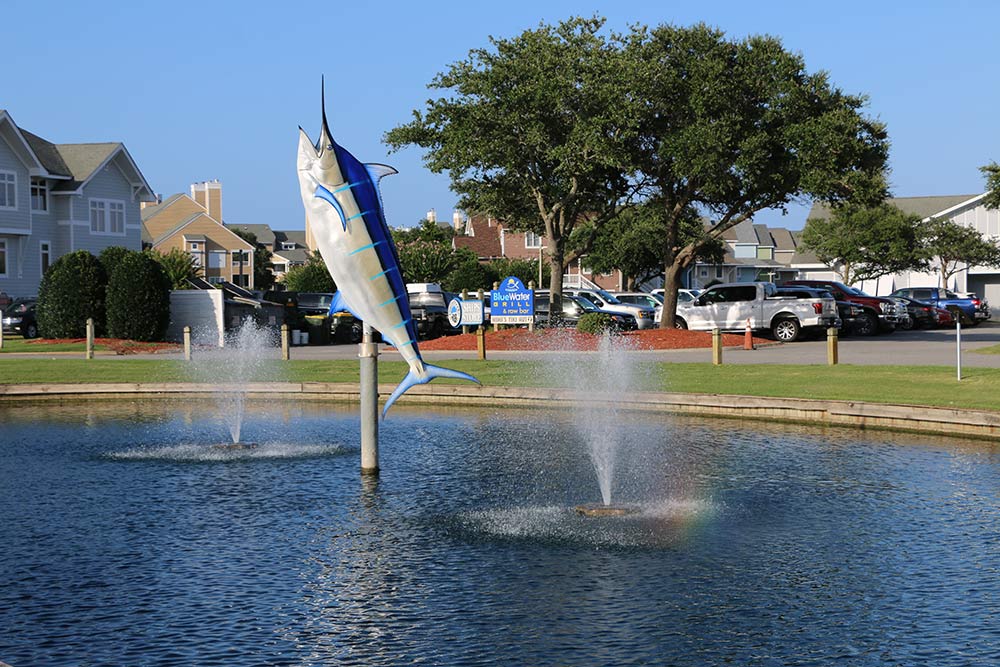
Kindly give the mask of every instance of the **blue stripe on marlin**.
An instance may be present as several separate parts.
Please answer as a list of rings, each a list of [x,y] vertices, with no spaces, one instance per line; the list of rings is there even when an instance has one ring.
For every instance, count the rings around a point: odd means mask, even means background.
[[[409,372],[385,403],[383,417],[392,404],[412,386],[428,382],[437,377],[457,378],[479,383],[472,375],[424,363],[418,348],[416,326],[412,319],[405,285],[396,249],[384,217],[379,181],[384,176],[397,173],[392,167],[376,164],[364,165],[331,138],[324,109],[320,138],[314,145],[300,127],[298,170],[301,194],[307,215],[307,222],[326,265],[339,289],[333,301],[338,310],[347,310],[382,333],[383,339],[394,346],[409,365]]]

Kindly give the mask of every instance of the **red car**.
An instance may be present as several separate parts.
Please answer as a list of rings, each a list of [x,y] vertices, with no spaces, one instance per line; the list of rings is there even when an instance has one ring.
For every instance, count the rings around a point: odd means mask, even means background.
[[[937,325],[939,328],[950,327],[955,327],[955,320],[953,314],[949,310],[941,308],[936,308],[935,310],[937,318]]]

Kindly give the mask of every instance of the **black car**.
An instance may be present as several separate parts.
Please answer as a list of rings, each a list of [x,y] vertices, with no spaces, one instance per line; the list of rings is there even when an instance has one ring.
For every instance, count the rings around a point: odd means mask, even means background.
[[[908,297],[902,296],[893,296],[894,299],[906,303],[907,310],[910,316],[909,324],[903,323],[900,327],[904,329],[923,328],[934,328],[939,324],[938,307],[932,304]]]
[[[617,330],[628,331],[636,330],[638,326],[636,318],[632,315],[624,313],[604,311],[584,297],[563,294],[562,299],[562,315],[556,319],[555,326],[564,327],[575,327],[584,314],[595,312],[605,313],[611,317],[614,326]],[[536,292],[534,299],[535,318],[539,326],[543,327],[548,325],[550,309],[549,294]]]
[[[4,332],[20,334],[24,339],[31,339],[38,336],[38,329],[36,317],[36,311],[37,299],[31,298],[23,298],[14,301],[3,309],[3,316],[2,327]]]

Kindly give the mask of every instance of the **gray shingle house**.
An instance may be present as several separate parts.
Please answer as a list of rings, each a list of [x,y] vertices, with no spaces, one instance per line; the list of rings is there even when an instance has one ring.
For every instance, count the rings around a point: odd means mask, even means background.
[[[123,144],[119,142],[71,144],[54,144],[17,126],[8,112],[0,108],[0,291],[14,298],[36,295],[44,271],[61,255],[83,249],[96,254],[107,246],[121,246],[141,250],[140,202],[153,200],[153,192]]]

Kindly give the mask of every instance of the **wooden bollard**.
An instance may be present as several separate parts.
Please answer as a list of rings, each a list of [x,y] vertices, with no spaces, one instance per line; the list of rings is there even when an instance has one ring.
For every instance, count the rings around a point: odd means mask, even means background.
[[[464,288],[461,292],[461,300],[464,301],[468,299],[468,290]],[[462,331],[463,335],[470,333],[468,325],[462,325]]]
[[[0,350],[2,350],[4,346],[4,338],[2,322],[3,318],[3,311],[4,310],[0,309]]]
[[[85,359],[93,359],[94,355],[94,339],[95,335],[93,318],[88,318],[86,322],[86,342]]]
[[[720,328],[714,328],[712,331],[712,361],[713,365],[722,365],[723,362],[722,357],[722,334]]]
[[[477,344],[478,358],[481,360],[486,360],[486,331],[484,325],[480,325],[477,330]]]
[[[282,360],[288,361],[290,359],[289,348],[289,339],[290,335],[289,328],[287,323],[283,323],[281,326],[281,350],[282,348],[281,356]]]
[[[183,338],[184,358],[187,362],[191,360],[191,331],[190,326],[185,326],[183,329]]]
[[[836,327],[829,327],[827,330],[827,351],[828,365],[832,366],[837,365],[839,361],[838,348],[839,339],[838,335],[838,331]]]
[[[529,322],[528,328],[529,332],[534,332],[535,326],[535,320],[533,314],[531,322]],[[533,293],[535,289],[535,285],[534,281],[529,281],[528,285],[528,289]]]

